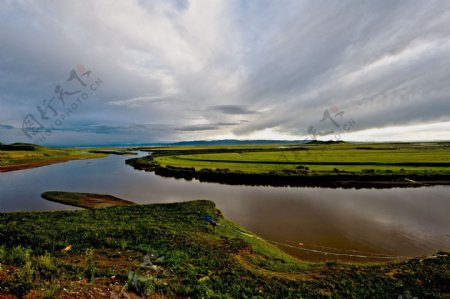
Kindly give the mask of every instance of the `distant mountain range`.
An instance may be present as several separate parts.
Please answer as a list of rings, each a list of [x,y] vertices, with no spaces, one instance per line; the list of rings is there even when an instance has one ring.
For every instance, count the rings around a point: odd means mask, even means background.
[[[52,147],[115,147],[113,146],[122,147],[147,146],[194,146],[201,145],[205,146],[222,145],[254,145],[277,144],[303,144],[311,142],[313,140],[247,140],[227,139],[222,140],[195,140],[191,141],[169,142],[142,143],[134,143],[100,144],[93,144],[80,146],[72,145],[62,145],[60,146],[56,145],[52,145]]]
[[[311,140],[247,140],[227,139],[222,140],[210,140],[184,141],[164,144],[170,146],[183,146],[206,145],[204,146],[211,145],[253,145],[276,144],[302,144],[311,142]]]
[[[345,141],[335,141],[331,140],[327,141],[311,140],[248,140],[226,139],[221,140],[195,140],[191,141],[171,142],[148,143],[136,144],[93,144],[80,146],[72,145],[53,145],[49,147],[116,147],[149,146],[203,146],[226,145],[250,145],[285,144],[321,144],[342,143]],[[14,148],[26,146],[33,146],[35,145],[24,143],[16,143],[8,145],[8,147]],[[0,147],[6,150],[7,145],[0,143]]]

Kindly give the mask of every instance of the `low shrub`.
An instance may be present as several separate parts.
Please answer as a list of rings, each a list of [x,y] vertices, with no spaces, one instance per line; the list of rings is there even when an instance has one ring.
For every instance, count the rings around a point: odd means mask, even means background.
[[[37,273],[42,277],[46,279],[56,279],[59,273],[58,268],[56,264],[56,261],[49,255],[51,254],[46,253],[45,255],[39,256],[33,261],[33,266]]]
[[[34,286],[34,270],[32,269],[31,262],[27,261],[21,268],[15,270],[12,274],[8,276],[6,280],[0,284],[3,287],[13,294],[22,299]]]
[[[14,247],[10,250],[7,253],[5,258],[6,262],[13,265],[21,267],[25,265],[26,263],[30,261],[30,254],[31,250],[22,247],[21,245]]]
[[[127,280],[128,290],[131,291],[136,292],[137,294],[141,296],[145,296],[154,291],[155,287],[154,280],[151,278],[146,277],[139,274],[133,271],[130,271],[128,275],[128,282]]]
[[[88,282],[93,282],[95,277],[95,272],[94,259],[93,257],[94,253],[94,249],[92,248],[87,248],[85,252],[85,262],[86,266],[85,271],[85,277],[90,281]]]

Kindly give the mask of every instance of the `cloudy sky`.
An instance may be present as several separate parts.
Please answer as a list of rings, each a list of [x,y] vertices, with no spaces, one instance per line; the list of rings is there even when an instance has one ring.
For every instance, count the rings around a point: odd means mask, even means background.
[[[19,1],[0,0],[0,142],[24,141],[47,144],[140,143],[162,141],[235,138],[242,139],[337,139],[367,141],[404,140],[450,140],[450,1],[360,1],[302,1],[298,0],[256,1],[213,0],[129,1]]]

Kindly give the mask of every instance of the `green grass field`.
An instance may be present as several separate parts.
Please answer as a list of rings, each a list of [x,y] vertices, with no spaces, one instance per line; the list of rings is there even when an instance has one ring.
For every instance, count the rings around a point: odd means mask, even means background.
[[[213,169],[228,169],[232,172],[240,171],[245,173],[256,174],[278,173],[284,175],[288,174],[295,175],[321,175],[340,174],[344,173],[358,175],[373,173],[380,175],[405,174],[450,174],[450,143],[413,143],[359,144],[337,143],[335,144],[309,144],[293,146],[279,146],[275,145],[258,147],[228,147],[221,152],[219,147],[190,147],[186,148],[178,147],[157,148],[151,151],[155,154],[154,161],[163,167],[171,166],[176,167],[193,168],[197,171],[206,168]]]
[[[20,143],[14,143],[16,144],[6,145],[0,144],[0,171],[2,172],[38,167],[55,163],[67,161],[71,160],[86,159],[104,157],[107,155],[103,153],[93,153],[88,151],[88,149],[54,148],[50,148],[36,145]]]
[[[48,212],[0,213],[0,297],[10,298],[26,296],[30,298],[112,298],[127,297],[133,293],[143,297],[158,298],[370,298],[380,297],[395,298],[408,294],[420,297],[438,297],[450,293],[450,258],[448,252],[442,252],[432,257],[412,259],[408,261],[361,265],[335,262],[319,263],[302,262],[288,255],[272,244],[258,237],[224,218],[211,201],[196,201],[184,203],[127,206],[88,210]],[[202,219],[205,215],[218,216],[215,228]]]

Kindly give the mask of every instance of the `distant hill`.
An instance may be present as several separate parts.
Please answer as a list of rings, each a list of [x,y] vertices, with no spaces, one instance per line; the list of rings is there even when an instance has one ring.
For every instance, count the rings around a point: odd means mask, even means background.
[[[216,140],[206,141],[202,140],[196,141],[186,141],[171,143],[163,144],[170,146],[183,146],[206,145],[204,146],[211,145],[257,145],[262,144],[260,145],[269,144],[334,144],[347,143],[344,141],[340,141],[330,140],[326,141],[316,140],[246,140],[228,139],[223,140]]]
[[[42,147],[37,145],[26,143],[21,143],[3,144],[0,143],[0,150],[7,151],[35,151],[41,149]]]
[[[310,142],[310,140],[248,140],[226,139],[221,140],[194,140],[190,141],[170,142],[157,142],[151,143],[129,144],[97,144],[99,145],[92,144],[88,146],[90,147],[99,146],[97,147],[106,146],[120,146],[124,147],[125,146],[129,147],[136,146],[191,146],[202,146],[225,145],[256,145],[279,144],[304,144]]]
[[[340,141],[330,140],[326,141],[316,140],[313,140],[305,142],[307,144],[336,144],[347,143],[344,141]]]
[[[171,146],[184,146],[205,145],[203,146],[212,145],[257,145],[262,144],[260,145],[267,144],[304,144],[310,142],[309,140],[246,140],[228,139],[223,140],[213,140],[207,141],[203,140],[193,141],[186,141],[164,144]]]
[[[332,144],[345,143],[347,142],[330,140],[326,141],[314,140],[266,140],[262,139],[258,140],[249,140],[227,139],[223,139],[221,140],[198,140],[174,142],[155,142],[135,144],[129,143],[92,144],[86,145],[53,145],[49,147],[55,148],[88,147],[123,147],[146,146],[203,146],[226,145],[263,145],[278,144],[282,145],[301,144]],[[8,145],[0,143],[0,150],[28,150],[30,151],[42,149],[42,146],[26,143],[13,143]]]

